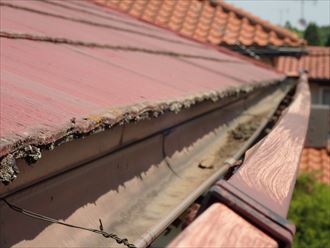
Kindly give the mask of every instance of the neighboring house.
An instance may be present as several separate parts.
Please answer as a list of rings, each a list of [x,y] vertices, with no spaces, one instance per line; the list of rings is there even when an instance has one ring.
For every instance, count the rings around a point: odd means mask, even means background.
[[[274,57],[281,55],[293,55],[300,54],[305,52],[304,46],[307,43],[296,34],[282,27],[275,25],[231,4],[221,0],[198,0],[180,1],[166,0],[162,1],[156,0],[141,0],[137,1],[131,0],[92,0],[97,3],[129,14],[144,21],[169,29],[187,37],[214,45],[220,45],[250,56],[259,58],[263,61],[274,66]]]
[[[297,57],[291,56],[280,56],[276,61],[276,68],[290,77],[297,78],[303,69],[308,73],[309,83],[312,99],[312,111],[307,145],[314,147],[326,147],[329,139],[330,139],[330,47],[324,47],[308,46],[307,48],[308,54]]]
[[[326,47],[308,46],[307,49],[308,54],[297,56],[280,56],[276,59],[276,63],[275,67],[280,71],[291,77],[298,77],[302,70],[304,70],[308,73],[310,88],[311,88],[312,102],[313,104],[326,105],[330,106],[330,47]]]
[[[316,178],[322,182],[326,183],[330,185],[330,143],[327,144],[329,145],[325,148],[316,148],[308,147],[304,148],[301,160],[300,167],[300,171],[305,172],[316,173]]]
[[[307,46],[308,55],[298,56],[300,57],[288,56],[280,56],[276,62],[276,68],[280,71],[292,77],[298,77],[302,70],[305,70],[308,74],[312,99],[312,108],[308,134],[307,137],[306,147],[304,150],[301,162],[301,170],[310,172],[315,171],[321,172],[316,176],[323,182],[330,184],[330,47],[325,47]]]

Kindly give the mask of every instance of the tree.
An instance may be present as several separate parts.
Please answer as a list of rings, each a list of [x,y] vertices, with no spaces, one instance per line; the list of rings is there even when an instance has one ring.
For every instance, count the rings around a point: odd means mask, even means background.
[[[309,45],[319,45],[321,44],[320,33],[319,35],[319,30],[318,26],[314,23],[310,23],[307,27],[304,33],[304,37],[307,41]]]
[[[295,27],[289,22],[291,21],[286,21],[284,27],[292,32],[296,33],[298,36],[302,38],[303,36],[303,31],[302,31]]]
[[[293,28],[290,22],[291,21],[286,21],[284,27],[290,30]]]
[[[330,25],[325,25],[323,26],[319,26],[319,32],[321,41],[321,45],[324,46],[329,46],[330,44],[329,35],[330,37]]]
[[[317,180],[317,172],[313,172],[310,174],[303,173],[298,177],[289,210],[289,219],[295,223],[297,228],[293,248],[310,248],[329,247],[330,238],[329,234],[330,222],[329,214],[330,194],[330,186],[326,184],[322,183]]]
[[[326,43],[325,41],[325,46],[330,47],[330,35],[329,33]]]

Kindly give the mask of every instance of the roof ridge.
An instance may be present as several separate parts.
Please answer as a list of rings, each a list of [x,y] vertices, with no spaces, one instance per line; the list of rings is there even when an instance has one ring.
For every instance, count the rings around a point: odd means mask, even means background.
[[[97,6],[106,7],[112,10],[131,17],[145,23],[150,24],[157,27],[175,34],[187,40],[192,41],[194,42],[218,51],[223,53],[240,59],[252,63],[257,66],[261,68],[267,69],[279,73],[280,71],[275,68],[274,67],[254,58],[245,56],[240,53],[236,51],[234,51],[224,46],[214,45],[216,44],[201,41],[195,38],[188,35],[184,34],[179,31],[176,31],[165,25],[158,23],[152,22],[141,17],[138,17],[126,12],[126,11],[116,7],[108,5],[104,5],[101,0],[86,0],[89,1]]]
[[[211,19],[212,13],[219,18],[223,19],[228,18],[230,19],[230,26],[234,30],[227,30],[225,21],[216,21],[216,26],[224,27],[213,31],[217,34],[206,33],[202,31],[203,35],[196,38],[194,33],[188,35],[199,41],[212,43],[214,45],[224,44],[227,45],[235,45],[235,41],[241,40],[246,31],[241,34],[237,31],[239,25],[242,25],[244,19],[246,19],[249,25],[255,29],[259,25],[261,38],[254,39],[249,36],[243,43],[248,46],[255,44],[259,46],[273,45],[276,46],[290,46],[294,47],[303,46],[307,44],[305,40],[301,38],[296,34],[283,27],[273,24],[254,15],[223,0],[189,0],[189,5],[195,5],[188,19],[183,14],[184,11],[188,11],[186,7],[175,7],[172,0],[163,0],[161,6],[155,4],[158,0],[139,0],[139,6],[134,7],[134,11],[127,11],[127,3],[134,0],[129,0],[126,3],[114,0],[88,0],[100,5],[106,6],[152,24],[160,26],[164,26],[170,30],[182,33],[190,33],[188,29],[192,29],[195,24],[198,26],[199,16],[202,15],[202,19],[207,20]],[[177,19],[181,19],[181,23],[185,21],[187,29],[183,32],[181,25],[176,23]],[[228,31],[230,37],[224,38],[221,34],[221,30]],[[141,14],[142,9],[142,5],[147,8],[146,15]],[[203,6],[207,7],[208,11],[203,11]],[[182,1],[177,0],[175,3],[181,4]],[[157,12],[157,16],[154,16],[155,12]],[[208,21],[208,25],[213,25]],[[205,24],[201,25],[205,28]]]
[[[292,39],[294,39],[298,41],[302,41],[303,39],[301,38],[296,34],[290,31],[285,28],[278,25],[272,23],[267,20],[262,19],[262,18],[234,5],[234,4],[223,1],[225,0],[220,0],[219,2],[218,0],[218,5],[235,13],[239,15],[243,18],[245,18],[244,17],[249,19],[249,21],[255,22],[259,24],[263,27],[269,28],[270,30],[282,35],[283,36],[288,36]],[[202,0],[205,1],[211,1],[209,0]]]

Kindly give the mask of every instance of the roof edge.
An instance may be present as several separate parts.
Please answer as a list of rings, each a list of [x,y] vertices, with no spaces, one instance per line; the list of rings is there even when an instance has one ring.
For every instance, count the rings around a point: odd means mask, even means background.
[[[235,12],[235,14],[241,16],[242,18],[246,17],[245,18],[249,19],[249,21],[256,23],[262,26],[270,31],[272,31],[272,30],[282,37],[286,37],[287,36],[291,39],[293,39],[301,43],[301,45],[307,45],[307,42],[296,34],[290,31],[285,28],[278,25],[272,23],[259,17],[259,16],[253,14],[241,8],[235,6],[234,4],[228,3],[222,0],[221,0],[217,2],[217,4],[224,8],[229,10]]]
[[[243,54],[249,55],[252,52],[257,55],[264,55],[275,56],[273,55],[280,56],[302,56],[308,54],[308,49],[305,47],[301,47],[303,46],[297,47],[283,46],[279,47],[271,45],[267,46],[250,46],[247,48],[243,49],[242,47],[235,45],[230,45],[232,46],[227,46],[236,51],[240,51]]]
[[[33,163],[40,159],[42,155],[41,150],[53,150],[55,147],[76,139],[78,139],[107,130],[116,126],[158,117],[166,112],[178,113],[182,110],[187,109],[199,103],[207,101],[217,102],[228,97],[239,97],[256,90],[280,83],[286,78],[282,78],[260,82],[254,82],[241,87],[233,87],[226,90],[217,90],[197,93],[176,99],[171,99],[159,101],[153,103],[149,102],[140,103],[128,106],[123,106],[109,109],[99,114],[92,114],[88,116],[77,119],[73,118],[56,130],[45,130],[45,127],[27,131],[25,137],[18,136],[14,136],[6,138],[1,138],[0,157],[0,177],[1,181],[12,181],[17,170],[16,163],[16,159],[24,159],[29,163]]]

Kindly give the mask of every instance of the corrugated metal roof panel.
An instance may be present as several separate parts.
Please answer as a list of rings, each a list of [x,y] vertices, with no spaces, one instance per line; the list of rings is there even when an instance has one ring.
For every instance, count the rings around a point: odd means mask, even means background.
[[[73,128],[89,130],[91,125],[97,126],[103,120],[115,122],[128,111],[141,112],[151,109],[163,110],[164,103],[169,109],[170,103],[190,99],[192,103],[205,99],[212,99],[233,87],[246,88],[257,82],[265,82],[282,79],[282,75],[270,70],[257,66],[237,57],[228,55],[178,36],[165,30],[159,29],[110,10],[105,10],[87,2],[70,2],[70,6],[77,5],[81,10],[64,9],[44,2],[34,1],[1,1],[1,8],[1,156],[25,142],[41,144],[54,141]],[[84,12],[89,7],[88,13]]]

